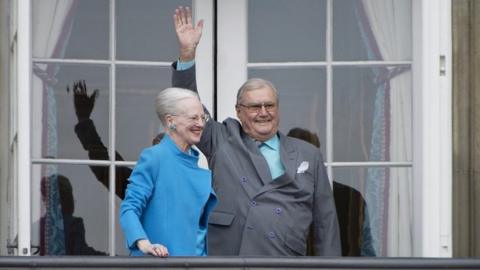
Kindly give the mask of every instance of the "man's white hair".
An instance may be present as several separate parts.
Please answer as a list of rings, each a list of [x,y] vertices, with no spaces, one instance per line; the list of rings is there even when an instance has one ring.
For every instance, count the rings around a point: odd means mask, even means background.
[[[237,97],[236,104],[241,104],[242,99],[245,92],[262,88],[266,87],[271,88],[275,96],[277,104],[279,100],[277,90],[273,83],[267,80],[259,78],[251,78],[246,81],[239,89],[237,93]]]

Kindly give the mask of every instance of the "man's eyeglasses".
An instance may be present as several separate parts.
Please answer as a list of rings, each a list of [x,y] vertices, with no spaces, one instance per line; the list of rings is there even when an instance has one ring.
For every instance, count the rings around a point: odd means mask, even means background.
[[[189,123],[195,123],[201,121],[204,123],[208,122],[210,118],[210,117],[208,114],[198,115],[177,114],[171,114],[174,116],[184,117]]]
[[[275,111],[277,106],[275,103],[267,102],[266,103],[262,103],[246,104],[237,104],[237,106],[240,106],[246,108],[246,110],[250,113],[258,113],[262,110],[262,106],[267,112],[271,113]]]

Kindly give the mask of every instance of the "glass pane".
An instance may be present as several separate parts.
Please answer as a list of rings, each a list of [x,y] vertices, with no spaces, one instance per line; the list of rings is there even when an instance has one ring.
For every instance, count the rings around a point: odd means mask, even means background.
[[[33,19],[32,27],[33,37],[33,56],[47,58],[73,58],[80,59],[84,58],[95,59],[107,59],[109,55],[109,0],[58,1],[44,0],[36,0],[32,1]]]
[[[116,134],[117,150],[122,159],[133,161],[137,160],[142,149],[151,145],[153,139],[158,133],[163,131],[161,123],[156,114],[155,107],[155,99],[159,91],[171,86],[171,67],[119,67],[117,70],[117,91],[116,96],[117,100],[116,105],[117,132]]]
[[[333,129],[334,161],[392,161],[407,162],[412,160],[412,104],[411,69],[404,67],[335,67],[333,73]]]
[[[249,69],[249,78],[257,77],[269,80],[275,85],[279,94],[280,106],[280,130],[286,135],[294,128],[298,128],[305,129],[312,133],[315,133],[319,138],[321,144],[325,143],[326,104],[325,91],[326,77],[324,68],[304,67],[300,68],[268,69]],[[325,145],[321,147],[325,152]]]
[[[126,243],[124,235],[119,222],[119,217],[121,202],[120,196],[117,196],[116,204],[116,213],[117,217],[115,220],[115,239],[116,243],[115,252],[116,255],[124,256],[129,255],[129,251],[126,247]],[[134,167],[126,166],[116,166],[117,187],[121,187],[121,189],[117,189],[117,195],[119,191],[123,194],[125,193],[126,187],[128,183],[128,179]]]
[[[89,167],[84,165],[57,165],[48,164],[44,165],[32,165],[32,242],[34,246],[38,246],[38,255],[107,255],[108,247],[108,190],[94,175]]]
[[[413,243],[412,238],[413,234],[412,219],[413,214],[412,173],[411,168],[333,168],[333,189],[340,227],[342,244],[342,251],[344,256],[413,256]]]
[[[333,3],[333,59],[337,61],[372,60],[412,60],[412,9],[410,0],[394,0],[390,1],[378,0],[367,0],[363,1],[353,0],[334,0]]]
[[[326,7],[326,1],[312,0],[252,0],[248,2],[248,46],[249,62],[290,61],[319,61],[325,59]]]
[[[185,6],[191,6],[193,2],[186,0],[165,0],[161,1],[155,0],[138,0],[134,1],[124,0],[117,0],[116,5],[117,39],[116,43],[117,47],[117,59],[127,60],[170,61],[178,57],[178,45],[173,24],[173,16],[175,8],[180,5]]]
[[[48,64],[34,63],[33,78],[32,107],[32,156],[35,158],[44,157],[86,159],[109,159],[106,151],[108,147],[109,99],[109,68],[105,66],[62,64]],[[87,92],[75,95],[73,89],[74,83],[79,81],[85,82]],[[99,89],[96,98],[91,98],[95,89]]]

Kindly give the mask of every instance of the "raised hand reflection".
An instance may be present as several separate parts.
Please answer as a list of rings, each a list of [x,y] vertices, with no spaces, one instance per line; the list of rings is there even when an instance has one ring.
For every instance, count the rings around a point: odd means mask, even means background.
[[[75,126],[75,132],[83,147],[88,153],[89,158],[93,160],[108,160],[109,158],[108,150],[103,143],[97,131],[94,123],[90,117],[94,107],[96,98],[99,96],[99,90],[95,89],[89,96],[87,86],[84,80],[80,80],[73,83],[73,102],[78,122]],[[125,195],[125,190],[128,183],[128,178],[132,170],[127,167],[116,167],[115,180],[116,180],[115,191],[116,195],[121,199],[123,199]],[[101,182],[106,188],[109,188],[109,168],[105,166],[97,166],[91,165],[90,168],[97,180]],[[124,160],[122,156],[116,152],[115,159],[122,161]],[[67,86],[67,92],[70,92],[70,88]]]
[[[78,81],[74,81],[72,90],[73,94],[73,103],[78,122],[75,126],[75,132],[83,147],[88,153],[89,158],[93,160],[109,160],[109,154],[107,149],[99,135],[91,116],[96,100],[100,94],[98,89],[93,90],[90,95],[85,80],[80,80]],[[115,192],[118,197],[123,200],[125,196],[125,191],[129,182],[128,179],[132,171],[131,168],[123,166],[117,166],[115,169]],[[106,166],[97,166],[91,165],[90,168],[99,182],[108,189],[109,187],[109,168]],[[152,144],[156,144],[159,143],[164,133],[160,133],[153,139]],[[120,153],[115,152],[115,160],[120,161],[124,160]],[[67,85],[67,92],[70,93],[70,89]]]

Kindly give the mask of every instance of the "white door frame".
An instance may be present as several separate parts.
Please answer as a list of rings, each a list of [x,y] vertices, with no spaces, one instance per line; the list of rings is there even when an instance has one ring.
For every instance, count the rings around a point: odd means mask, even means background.
[[[18,94],[17,108],[18,122],[17,139],[18,137],[18,170],[16,182],[17,182],[18,214],[18,255],[23,256],[27,256],[31,255],[31,249],[30,245],[31,241],[30,235],[31,227],[30,209],[31,205],[30,194],[31,168],[31,142],[30,138],[31,134],[30,126],[31,108],[30,96],[31,90],[31,74],[32,68],[31,57],[32,53],[31,38],[31,0],[19,0],[18,3],[17,53],[18,61],[17,69],[15,72],[17,76]]]
[[[413,14],[413,22],[414,50],[413,80],[414,136],[413,167],[414,181],[414,202],[416,206],[414,216],[414,255],[428,257],[452,257],[452,251],[452,93],[452,81],[451,0],[428,0],[416,1],[412,0]]]
[[[248,61],[247,46],[247,0],[222,0],[217,2],[217,53],[218,57],[217,62],[217,84],[218,88],[217,95],[217,119],[221,121],[228,117],[235,117],[236,92],[239,88],[247,79],[247,65]]]

